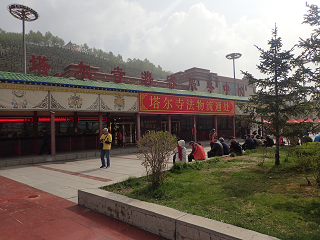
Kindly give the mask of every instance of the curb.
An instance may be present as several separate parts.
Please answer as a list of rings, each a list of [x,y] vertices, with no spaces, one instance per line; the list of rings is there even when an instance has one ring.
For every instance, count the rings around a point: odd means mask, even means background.
[[[277,238],[273,237],[250,230],[213,220],[179,211],[171,208],[137,200],[121,195],[99,189],[89,189],[85,190],[78,190],[78,204],[85,207],[122,221],[162,237],[172,240],[249,240],[280,240]]]

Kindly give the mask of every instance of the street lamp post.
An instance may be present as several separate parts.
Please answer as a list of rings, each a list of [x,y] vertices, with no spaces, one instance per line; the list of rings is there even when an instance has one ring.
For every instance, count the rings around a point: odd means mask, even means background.
[[[25,31],[25,21],[27,21],[29,22],[37,20],[39,18],[39,14],[34,10],[26,6],[19,4],[12,4],[7,6],[8,10],[12,16],[13,15],[16,18],[20,20],[22,20],[23,26],[23,60],[24,72],[26,75],[26,50]]]
[[[235,75],[235,59],[237,59],[241,57],[243,55],[240,53],[231,53],[227,55],[226,54],[226,58],[230,60],[232,59],[233,61],[233,65],[234,81],[234,85],[235,95],[237,95],[236,92]]]

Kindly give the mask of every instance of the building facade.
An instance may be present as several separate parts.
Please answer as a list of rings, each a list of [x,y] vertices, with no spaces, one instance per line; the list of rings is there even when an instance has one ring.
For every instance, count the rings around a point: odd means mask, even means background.
[[[118,74],[100,73],[98,68],[90,67],[90,77],[79,77],[77,65],[72,64],[65,68],[63,73],[58,73],[54,76],[36,76],[27,74],[0,72],[0,158],[18,155],[38,154],[41,146],[42,129],[46,128],[51,134],[51,153],[54,157],[56,152],[94,149],[98,148],[98,140],[103,127],[108,127],[113,137],[113,144],[117,142],[116,135],[117,130],[122,133],[125,144],[135,144],[147,130],[168,131],[184,140],[207,141],[209,129],[216,128],[219,136],[228,137],[232,135],[241,136],[241,122],[235,120],[241,114],[236,105],[237,102],[246,102],[249,96],[254,92],[254,88],[244,80],[223,77],[204,69],[195,68],[173,74],[166,79],[157,79],[145,84],[145,78],[136,78],[123,75],[119,78]]]

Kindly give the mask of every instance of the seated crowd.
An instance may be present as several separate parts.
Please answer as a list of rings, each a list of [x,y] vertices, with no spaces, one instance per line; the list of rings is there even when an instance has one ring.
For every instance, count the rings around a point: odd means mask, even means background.
[[[195,160],[210,158],[217,156],[230,155],[228,154],[233,153],[241,155],[243,151],[254,149],[262,146],[267,147],[271,147],[274,145],[274,141],[269,135],[264,139],[257,135],[256,136],[252,135],[247,135],[245,142],[241,145],[234,136],[230,136],[228,145],[221,136],[219,139],[216,135],[212,135],[212,139],[210,139],[210,149],[207,153],[207,157],[204,150],[200,143],[195,142],[191,141],[189,144],[191,148],[191,152],[188,156],[188,162],[192,162],[193,158]],[[185,144],[185,140],[179,140],[177,146],[176,153],[173,158],[173,162],[186,162],[187,158]]]

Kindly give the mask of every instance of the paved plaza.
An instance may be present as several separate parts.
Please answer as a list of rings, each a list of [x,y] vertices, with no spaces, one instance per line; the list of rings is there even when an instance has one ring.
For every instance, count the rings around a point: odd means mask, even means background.
[[[130,176],[140,176],[145,174],[145,170],[141,163],[134,153],[130,154],[113,156],[111,149],[111,167],[100,169],[101,163],[99,158],[91,158],[79,160],[65,161],[13,166],[0,168],[0,240],[5,239],[22,239],[26,240],[31,239],[82,239],[115,239],[120,239],[125,240],[134,239],[138,240],[149,239],[164,239],[162,238],[117,220],[77,205],[78,201],[77,195],[78,189],[87,189],[96,188],[117,182],[126,179]],[[205,147],[205,152],[210,148]],[[186,151],[189,153],[190,149]]]

